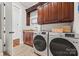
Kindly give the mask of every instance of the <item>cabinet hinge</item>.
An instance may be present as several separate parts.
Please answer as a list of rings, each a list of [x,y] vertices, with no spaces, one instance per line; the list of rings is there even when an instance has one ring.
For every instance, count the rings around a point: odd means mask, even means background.
[[[5,2],[3,5],[5,6]]]
[[[5,17],[4,18],[5,20]]]
[[[4,44],[3,46],[5,47],[7,45]]]
[[[3,33],[6,33],[6,31],[3,31]]]

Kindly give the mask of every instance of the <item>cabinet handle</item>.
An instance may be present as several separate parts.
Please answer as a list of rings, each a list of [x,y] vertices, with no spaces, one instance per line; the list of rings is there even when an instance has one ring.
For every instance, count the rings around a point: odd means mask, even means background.
[[[16,33],[14,32],[9,32],[9,34]]]

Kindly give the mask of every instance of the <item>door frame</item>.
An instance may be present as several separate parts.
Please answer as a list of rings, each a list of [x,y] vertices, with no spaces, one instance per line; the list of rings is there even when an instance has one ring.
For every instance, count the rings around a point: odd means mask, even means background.
[[[2,51],[4,51],[4,42],[5,38],[4,37],[4,16],[5,18],[4,13],[5,13],[4,10],[4,3],[2,1],[1,6],[1,34],[2,46]]]

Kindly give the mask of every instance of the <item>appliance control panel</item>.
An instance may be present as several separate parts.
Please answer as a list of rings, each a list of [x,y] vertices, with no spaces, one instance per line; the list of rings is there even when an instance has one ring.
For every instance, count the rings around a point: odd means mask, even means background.
[[[65,34],[65,37],[70,37],[74,38],[75,36],[75,34]]]
[[[47,33],[45,32],[40,33],[45,35]]]
[[[65,37],[69,37],[77,39],[79,39],[79,34],[74,34],[70,33],[72,34],[67,33],[66,32]]]

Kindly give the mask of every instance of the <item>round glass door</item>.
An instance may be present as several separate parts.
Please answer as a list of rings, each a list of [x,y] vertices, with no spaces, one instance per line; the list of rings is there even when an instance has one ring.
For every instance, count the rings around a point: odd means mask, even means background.
[[[42,37],[44,36],[38,35],[34,38],[34,42],[33,40],[35,48],[39,51],[44,51],[46,48],[46,42],[44,38]]]
[[[57,56],[77,56],[78,55],[77,51],[75,47],[72,43],[65,39],[61,38],[57,38],[53,39],[50,43],[50,53],[51,51],[52,55]]]

